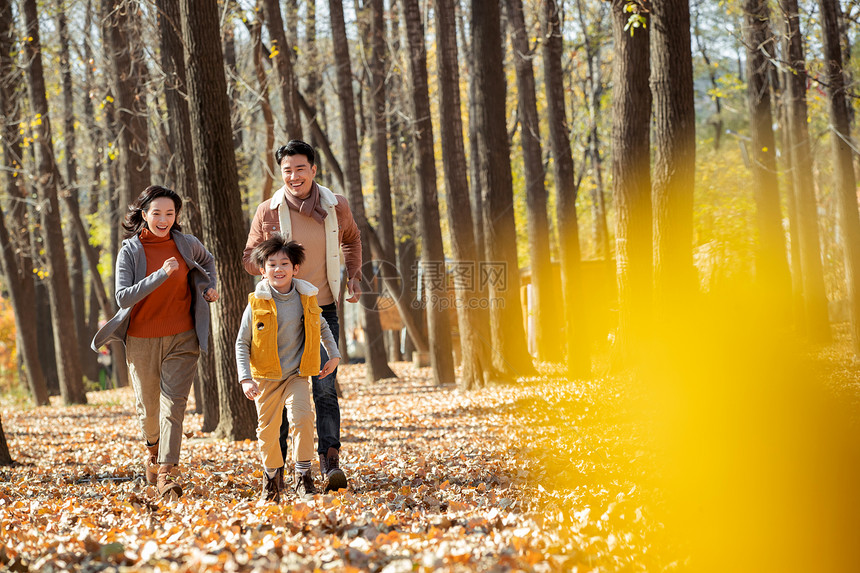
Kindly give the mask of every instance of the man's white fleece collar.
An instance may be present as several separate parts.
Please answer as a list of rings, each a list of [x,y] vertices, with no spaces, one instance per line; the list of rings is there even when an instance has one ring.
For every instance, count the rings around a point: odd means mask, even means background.
[[[318,288],[311,283],[301,279],[293,278],[292,280],[293,286],[299,294],[309,296],[314,296],[318,294]],[[271,287],[266,279],[262,279],[257,285],[254,293],[257,298],[267,300],[273,298],[271,292]]]
[[[318,184],[321,205],[325,208],[337,205],[337,200],[334,194],[328,189]],[[282,204],[286,203],[285,195],[286,191],[286,186],[284,185],[273,194],[268,207],[273,210],[278,208]]]

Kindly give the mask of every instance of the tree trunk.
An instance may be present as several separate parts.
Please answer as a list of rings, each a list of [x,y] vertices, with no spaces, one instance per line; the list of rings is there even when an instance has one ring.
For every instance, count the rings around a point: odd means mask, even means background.
[[[587,73],[583,82],[583,94],[588,113],[588,148],[587,155],[592,165],[593,182],[592,193],[592,232],[597,256],[608,261],[610,257],[610,249],[606,213],[605,198],[601,156],[600,151],[601,145],[598,127],[603,90],[600,78],[600,45],[595,40],[589,26],[581,0],[577,0],[577,12],[583,34]],[[597,26],[600,22],[600,18],[593,18]],[[562,73],[560,67],[558,73]]]
[[[371,14],[371,32],[369,65],[372,83],[372,113],[374,172],[374,180],[378,206],[378,236],[380,240],[382,252],[379,259],[385,262],[379,268],[380,276],[396,280],[396,269],[394,227],[391,192],[391,184],[388,160],[389,155],[388,144],[385,77],[388,60],[385,44],[384,0],[370,0]],[[400,361],[400,330],[390,330],[387,335],[388,361]],[[402,297],[402,291],[389,291],[388,295],[395,299]],[[404,284],[400,281],[401,290]]]
[[[588,157],[592,166],[592,171],[594,179],[594,184],[592,188],[593,222],[593,233],[596,252],[599,258],[608,261],[610,257],[610,245],[607,222],[604,187],[602,169],[602,161],[600,153],[601,144],[597,124],[596,115],[592,121],[588,138],[589,144]],[[590,107],[599,105],[593,102]],[[597,113],[593,109],[591,113]]]
[[[112,64],[114,91],[116,99],[116,120],[119,128],[121,193],[117,201],[118,208],[123,211],[151,182],[149,159],[149,141],[147,123],[147,96],[146,85],[141,79],[144,74],[142,54],[132,32],[131,10],[136,9],[135,3],[124,0],[104,0],[107,11],[105,22],[107,47]]]
[[[491,314],[491,330],[494,367],[501,372],[517,377],[531,376],[536,372],[527,350],[521,301],[516,232],[513,210],[513,193],[509,143],[506,128],[506,88],[503,61],[501,22],[498,2],[491,0],[472,0],[472,41],[477,85],[475,103],[478,156],[480,160],[479,179],[482,192],[482,221],[485,237],[485,263],[479,278],[489,286]]]
[[[77,155],[73,87],[69,45],[69,36],[63,0],[57,0],[57,26],[60,42],[60,51],[59,55],[63,98],[63,129],[65,148],[65,172],[66,189],[61,192],[67,202],[79,203],[79,192],[77,184]],[[82,251],[89,242],[82,243],[78,235],[73,233],[69,238],[68,248],[71,279],[71,295],[82,373],[90,380],[97,381],[99,367],[96,354],[89,348],[90,335],[87,325],[85,286],[85,272],[97,273],[97,267],[84,268]]]
[[[127,204],[120,206],[121,184],[118,184],[117,161],[109,161],[107,166],[109,197],[110,249],[111,257],[111,273],[116,267],[116,260],[119,247],[119,234],[121,214],[127,208]],[[116,387],[127,387],[129,383],[128,369],[124,343],[119,340],[110,344],[113,379]],[[105,98],[105,120],[110,141],[118,141],[119,136],[115,110],[109,98]],[[115,277],[111,274],[112,280],[108,281],[108,285],[115,285]],[[111,31],[103,27],[103,36],[106,37]],[[109,313],[104,316],[107,321],[113,313]],[[116,295],[112,288],[111,294]],[[104,20],[102,26],[106,26]]]
[[[402,295],[397,301],[399,311],[407,331],[407,355],[411,357],[413,349],[427,357],[429,353],[426,329],[426,313],[421,311],[416,297],[418,290],[416,267],[416,245],[414,238],[417,234],[416,227],[414,185],[413,181],[414,147],[406,143],[412,137],[408,125],[408,99],[403,74],[392,74],[389,78],[389,90],[392,112],[389,117],[389,131],[391,144],[394,180],[393,188],[394,210],[396,217],[395,227],[400,231],[396,235],[396,262],[402,283],[401,291]],[[389,43],[393,54],[400,54],[402,40],[400,11],[397,6],[397,0],[393,0],[390,14],[391,26]]]
[[[476,261],[481,262],[486,252],[483,224],[483,196],[480,155],[478,145],[477,119],[478,113],[477,103],[478,99],[478,86],[476,70],[477,64],[475,60],[471,42],[464,42],[463,48],[468,71],[469,83],[468,115],[469,119],[469,162],[470,204],[474,230],[476,250]],[[470,21],[470,29],[474,29]],[[464,29],[462,36],[466,34]]]
[[[837,0],[819,0],[821,16],[825,69],[831,128],[830,138],[833,152],[834,172],[834,189],[839,210],[839,223],[844,260],[852,339],[852,347],[855,357],[860,356],[860,276],[860,216],[858,212],[857,189],[853,165],[852,146],[845,79],[840,41],[839,8]]]
[[[586,305],[581,280],[581,257],[576,206],[577,188],[569,138],[569,125],[566,118],[562,63],[563,39],[559,15],[560,7],[556,0],[543,0],[543,61],[548,118],[557,198],[556,208],[563,287],[563,300],[564,338],[567,360],[567,370],[570,378],[579,378],[590,374],[590,335],[585,312]]]
[[[91,234],[81,218],[78,202],[67,194],[65,201],[69,214],[69,222],[73,228],[73,233],[83,247],[83,251],[86,256],[89,268],[98,269],[99,254],[96,248],[89,243],[88,238]],[[107,290],[99,273],[95,272],[91,274],[92,282],[91,289],[102,312],[105,317],[111,317],[116,311],[116,305],[108,298]],[[127,380],[127,372],[125,366],[125,345],[121,342],[115,341],[110,343],[111,352],[115,362],[114,369],[121,368],[118,374],[121,380]],[[123,360],[122,365],[116,363],[119,359]],[[60,179],[59,174],[55,172],[56,179]],[[86,347],[89,351],[89,342]],[[127,383],[118,385],[127,385]]]
[[[285,0],[284,4],[287,32],[288,50],[292,60],[295,63],[298,47],[298,13],[299,9],[298,4],[298,0]],[[309,0],[308,5],[316,0]]]
[[[316,108],[310,106],[300,93],[298,94],[299,102],[302,112],[308,120],[312,135],[318,143],[323,154],[326,160],[330,164],[328,168],[334,176],[338,184],[345,187],[345,176],[331,148],[329,140],[326,135],[324,129],[324,122],[317,121],[325,118],[324,114],[318,112]],[[324,98],[320,98],[320,103],[324,104]]]
[[[849,34],[850,29],[849,22],[845,15],[839,2],[834,3],[837,17],[839,38],[840,42],[842,59],[842,67],[844,86],[850,86],[853,84],[852,67],[851,61],[852,57],[852,51],[851,38]],[[849,126],[853,128],[855,114],[853,104],[849,98],[846,105],[848,114]],[[858,4],[849,2],[849,14],[853,5],[855,8]],[[854,23],[858,22],[855,18]]]
[[[440,118],[442,149],[449,227],[452,233],[452,245],[456,269],[454,281],[457,317],[459,329],[462,367],[459,384],[462,389],[468,390],[485,386],[493,376],[491,355],[487,342],[490,338],[488,310],[480,308],[481,293],[477,286],[477,253],[470,201],[459,89],[460,81],[454,0],[436,0],[435,10],[437,58],[440,98]]]
[[[99,259],[98,249],[89,243],[90,234],[83,223],[78,199],[76,166],[75,129],[71,72],[69,57],[69,42],[66,19],[60,2],[58,16],[58,28],[61,44],[60,59],[64,100],[64,127],[66,139],[66,164],[67,190],[62,194],[69,211],[69,222],[73,228],[71,236],[79,259],[81,252],[85,253],[92,280],[91,295],[91,303],[95,304],[97,317],[99,308],[107,316],[111,316],[115,310],[109,301],[100,275],[97,270]],[[90,380],[97,380],[99,367],[95,356],[89,348],[90,331],[85,319],[77,331],[82,352],[82,363],[91,362],[91,370],[84,372]],[[84,101],[85,116],[88,126],[94,131],[94,115],[91,101],[88,96]],[[94,163],[93,188],[97,187],[100,174],[100,164],[97,153]],[[86,68],[86,91],[93,89],[92,65],[88,64]],[[92,57],[90,42],[85,42],[85,59],[89,62]],[[90,197],[91,212],[97,211],[97,203],[92,200],[98,194],[91,190]],[[91,26],[91,13],[87,11],[84,28],[87,32]],[[84,314],[83,303],[83,291],[80,295],[81,301],[74,303],[81,308],[79,313]],[[100,138],[93,137],[97,149]],[[55,172],[56,179],[62,182],[62,177]]]
[[[409,48],[409,65],[411,84],[411,96],[412,134],[415,150],[415,168],[417,173],[419,229],[422,239],[421,261],[423,273],[423,291],[428,326],[430,361],[436,385],[455,383],[451,336],[451,326],[448,311],[446,264],[443,250],[437,194],[432,122],[427,77],[425,38],[418,0],[403,0],[402,5],[407,41]]]
[[[365,213],[361,180],[359,150],[356,129],[351,67],[344,20],[342,0],[329,0],[329,9],[331,21],[338,97],[341,114],[343,148],[346,156],[346,179],[351,210],[362,237],[362,260],[370,263],[369,228]],[[373,381],[396,376],[387,363],[383,338],[377,307],[377,296],[366,283],[362,283],[363,291],[360,298],[364,322],[367,370],[368,378]]]
[[[712,125],[714,129],[714,150],[719,152],[724,126],[722,115],[722,101],[718,94],[720,90],[716,71],[717,67],[713,63],[711,58],[701,37],[701,29],[699,25],[699,4],[694,4],[696,9],[693,30],[693,37],[706,68],[708,72],[708,76],[712,91],[712,97],[715,109],[714,114],[709,118],[708,123]]]
[[[230,107],[227,96],[226,81],[219,35],[218,9],[215,3],[204,0],[180,0],[180,8],[185,54],[193,143],[199,182],[204,243],[214,255],[219,282],[218,290],[226,295],[211,306],[213,338],[210,343],[214,356],[220,412],[216,435],[233,440],[254,439],[256,426],[256,412],[253,403],[244,396],[238,383],[235,361],[235,336],[238,331],[246,300],[242,294],[252,290],[251,280],[240,264],[245,238],[245,228],[234,223],[243,219],[235,154],[232,142]]]
[[[398,251],[398,264],[404,283],[404,292],[414,293],[418,291],[417,272],[418,259],[414,237],[416,233],[405,233],[399,238]],[[405,311],[401,311],[404,316],[413,321],[414,331],[410,329],[404,357],[407,360],[413,360],[413,353],[416,352],[425,356],[429,355],[429,349],[426,342],[427,332],[426,313],[422,312],[410,303]],[[414,223],[404,224],[401,228],[405,230],[414,230]],[[402,212],[397,209],[398,216]],[[415,219],[410,214],[409,218]],[[401,222],[405,222],[402,218]]]
[[[25,204],[22,200],[26,194],[21,187],[23,178],[19,176],[21,167],[21,138],[16,124],[19,119],[18,107],[15,100],[19,77],[13,70],[12,52],[13,40],[16,34],[12,17],[11,2],[7,0],[0,0],[0,114],[4,119],[0,136],[2,143],[3,165],[5,169],[6,195],[12,198],[7,226],[7,218],[0,208],[0,243],[4,246],[0,263],[15,318],[15,324],[23,326],[18,329],[18,338],[21,342],[19,353],[23,360],[30,392],[35,405],[49,404],[46,380],[40,364],[36,324],[35,285],[32,271],[33,265],[30,255],[29,224]],[[14,236],[10,237],[9,226]]]
[[[84,100],[83,104],[85,125],[94,149],[92,157],[92,169],[88,195],[89,199],[88,210],[88,215],[92,217],[96,216],[99,210],[99,201],[101,190],[102,161],[104,149],[104,137],[96,122],[93,100],[97,98],[98,89],[94,77],[94,65],[89,64],[94,61],[94,55],[92,47],[93,40],[91,36],[92,30],[93,9],[92,0],[88,0],[86,5],[84,29],[83,54],[85,66]],[[88,333],[87,340],[91,340],[98,329],[100,307],[95,289],[91,288],[87,322]],[[91,271],[91,277],[95,277],[99,273],[97,269]],[[101,246],[96,246],[97,258],[100,254]]]
[[[117,24],[113,15],[115,8],[113,2],[103,1],[101,5],[101,24],[100,29],[105,58],[111,62],[111,67],[104,72],[109,79],[103,103],[106,130],[110,142],[120,142],[120,133],[123,129],[114,101],[115,88],[121,81],[116,73],[118,63],[114,60],[113,39]],[[130,157],[123,150],[119,161],[107,161],[107,179],[110,237],[111,273],[116,267],[116,258],[119,251],[121,220],[125,213],[131,199],[126,197],[127,182],[118,175],[119,168],[140,159],[140,157]],[[128,367],[125,356],[125,344],[119,341],[111,343],[111,360],[115,385],[119,388],[128,386]],[[143,173],[148,173],[149,166],[148,161],[142,165]],[[148,184],[149,179],[148,174],[145,182],[142,178],[137,184]],[[107,283],[111,285],[116,283],[116,277],[112,276],[112,280]],[[125,56],[126,64],[131,61],[126,52]],[[109,319],[113,313],[105,315],[105,319]],[[132,176],[141,175],[136,172]]]
[[[273,191],[274,178],[281,172],[276,169],[274,154],[275,146],[274,119],[269,98],[268,80],[263,67],[262,52],[262,40],[261,36],[262,26],[258,20],[252,26],[251,34],[253,46],[253,56],[254,68],[260,92],[260,105],[264,120],[266,135],[266,147],[264,151],[265,171],[263,177],[263,188],[261,193],[260,202],[270,199]]]
[[[235,30],[233,24],[228,24],[224,30],[224,57],[227,70],[228,92],[231,108],[231,123],[234,149],[238,150],[242,146],[243,138],[243,127],[240,107],[241,103],[239,86],[235,45]],[[178,7],[173,1],[173,11],[178,11]],[[229,13],[227,17],[232,21],[233,14]],[[176,28],[175,33],[181,36],[180,30]],[[177,27],[180,22],[176,22]]]
[[[555,361],[561,358],[561,340],[558,336],[559,324],[557,320],[558,312],[554,304],[558,300],[554,281],[549,246],[549,223],[547,213],[548,196],[545,185],[545,176],[532,60],[534,53],[529,44],[529,35],[526,29],[522,0],[506,0],[507,12],[516,73],[521,144],[526,184],[527,222],[533,310],[537,356],[540,361]]]
[[[340,166],[331,148],[330,143],[325,133],[324,121],[318,121],[320,118],[324,120],[324,116],[318,113],[316,109],[310,105],[299,91],[296,96],[302,113],[308,121],[312,136],[318,142],[319,148],[325,158],[330,164],[329,168],[339,184],[344,187],[345,178]],[[269,61],[271,53],[264,43],[262,46],[263,54],[266,55],[265,61]],[[251,29],[251,25],[246,18],[245,23],[250,33]],[[324,174],[320,176],[320,181],[327,180]],[[322,159],[319,157],[318,166],[321,166]]]
[[[2,420],[0,420],[0,465],[11,465],[13,462],[11,455],[5,435],[2,424]]]
[[[44,244],[48,276],[48,289],[54,333],[55,355],[59,371],[60,390],[65,404],[86,404],[86,394],[84,390],[78,345],[69,286],[69,274],[65,253],[58,197],[55,163],[52,146],[52,135],[43,72],[36,0],[24,0],[23,7],[27,37],[33,39],[25,43],[27,62],[28,91],[33,115],[40,120],[34,129],[37,136],[35,144],[36,166],[39,176],[37,184],[41,205],[41,231],[45,239]]]
[[[189,233],[202,238],[203,232],[196,169],[195,165],[190,113],[185,95],[187,91],[186,69],[179,8],[174,0],[157,0],[162,71],[165,75],[165,100],[167,109],[170,146],[176,156],[176,191],[185,199],[183,222],[187,222]],[[218,391],[213,353],[201,353],[198,363],[195,385],[195,406],[198,412],[203,413],[203,431],[213,431],[218,425]],[[235,108],[231,113],[235,149],[237,136],[241,142],[241,130],[235,129]]]
[[[279,0],[262,0],[266,21],[273,44],[271,57],[275,60],[275,67],[277,68],[279,85],[281,90],[281,98],[284,108],[284,128],[288,140],[303,138],[300,117],[300,109],[297,97],[297,83],[293,69],[291,44],[287,41]]]
[[[654,266],[657,307],[662,317],[678,316],[675,310],[690,298],[697,288],[692,256],[693,236],[693,197],[695,169],[695,118],[689,8],[689,0],[664,0],[651,4],[651,84],[654,104],[655,152],[653,185],[654,233]]]
[[[757,224],[759,233],[758,250],[756,259],[757,281],[760,288],[762,307],[767,309],[767,318],[772,322],[786,324],[790,306],[790,277],[787,263],[777,176],[776,154],[768,76],[769,61],[775,56],[768,30],[769,15],[766,0],[746,0],[744,6],[746,22],[745,31],[747,50],[748,99],[752,140],[751,159],[757,209]]]
[[[57,396],[61,394],[59,376],[59,366],[55,359],[56,353],[54,338],[54,330],[51,318],[51,311],[50,304],[36,304],[36,322],[38,355],[42,371],[43,371],[49,396]],[[47,281],[37,280],[35,284],[34,301],[49,301]],[[38,217],[31,216],[32,221],[38,221]]]
[[[769,72],[771,88],[777,110],[777,120],[779,135],[779,146],[781,150],[779,156],[782,160],[782,170],[790,175],[786,179],[787,190],[786,195],[786,202],[789,221],[791,287],[792,291],[792,316],[795,329],[800,332],[805,331],[804,323],[803,276],[801,265],[800,248],[798,232],[798,215],[796,207],[796,195],[794,184],[791,147],[789,142],[788,113],[785,98],[785,71],[770,63]],[[774,51],[778,47],[776,38],[769,27],[768,34],[774,43]]]
[[[305,14],[305,37],[303,55],[304,64],[302,76],[306,82],[305,95],[310,108],[314,109],[315,115],[324,115],[324,110],[322,106],[324,102],[321,96],[322,78],[320,67],[321,58],[317,44],[316,23],[316,0],[307,0]],[[333,183],[327,179],[322,159],[318,157],[317,164],[318,171],[317,179],[323,179],[329,187]],[[311,128],[310,143],[314,148],[319,148],[321,143],[315,130]],[[308,124],[317,124],[317,117],[308,118]]]
[[[46,382],[38,358],[38,350],[36,338],[36,329],[32,326],[35,322],[35,302],[33,298],[32,284],[27,287],[21,277],[22,273],[12,249],[8,248],[2,248],[2,268],[5,285],[13,311],[16,325],[21,325],[18,329],[18,339],[21,343],[20,353],[23,358],[26,372],[26,377],[33,402],[37,406],[49,404]],[[5,245],[11,245],[9,234],[5,222],[5,215],[0,207],[0,241]]]
[[[649,332],[653,301],[652,280],[652,220],[650,162],[650,131],[651,93],[649,89],[649,35],[652,27],[648,21],[648,12],[637,14],[645,21],[631,35],[625,28],[631,14],[625,12],[626,0],[612,0],[612,30],[615,43],[615,58],[613,72],[612,149],[613,196],[616,209],[616,269],[619,314],[612,359],[615,368],[639,360],[644,341]]]
[[[784,58],[788,63],[787,83],[788,117],[798,229],[801,267],[803,271],[803,292],[805,307],[804,321],[808,338],[815,342],[828,342],[831,336],[827,312],[827,306],[820,249],[817,210],[812,172],[812,161],[807,122],[806,84],[807,78],[797,0],[778,0],[784,19]]]

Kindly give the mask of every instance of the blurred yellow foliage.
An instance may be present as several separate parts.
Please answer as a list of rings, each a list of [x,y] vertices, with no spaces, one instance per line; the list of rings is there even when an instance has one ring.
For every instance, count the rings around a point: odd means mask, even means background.
[[[14,315],[10,302],[0,296],[0,388],[8,388],[16,382],[17,378],[17,357],[16,334]]]

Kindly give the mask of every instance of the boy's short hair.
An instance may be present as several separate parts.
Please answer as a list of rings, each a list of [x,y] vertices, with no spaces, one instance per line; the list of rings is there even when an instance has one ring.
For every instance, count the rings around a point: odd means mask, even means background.
[[[289,241],[280,233],[275,233],[268,239],[262,242],[254,248],[250,256],[251,261],[259,268],[264,268],[269,257],[281,252],[285,253],[293,265],[299,265],[303,263],[305,258],[305,250],[302,245],[294,241]]]

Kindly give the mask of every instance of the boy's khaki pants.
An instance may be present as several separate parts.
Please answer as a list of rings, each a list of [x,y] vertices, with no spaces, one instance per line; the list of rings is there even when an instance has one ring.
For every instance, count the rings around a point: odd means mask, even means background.
[[[293,451],[294,461],[311,461],[314,453],[314,412],[311,402],[311,390],[309,377],[301,377],[296,374],[279,381],[257,380],[260,392],[255,401],[258,417],[257,435],[260,445],[262,461],[265,468],[275,469],[284,466],[284,459],[278,441],[283,410],[286,406],[294,446]]]
[[[148,444],[159,444],[157,463],[179,464],[183,422],[187,401],[196,371],[199,354],[199,346],[195,329],[175,335],[153,338],[141,338],[128,336],[126,342],[126,357],[131,381],[136,397],[136,407],[143,434]]]

